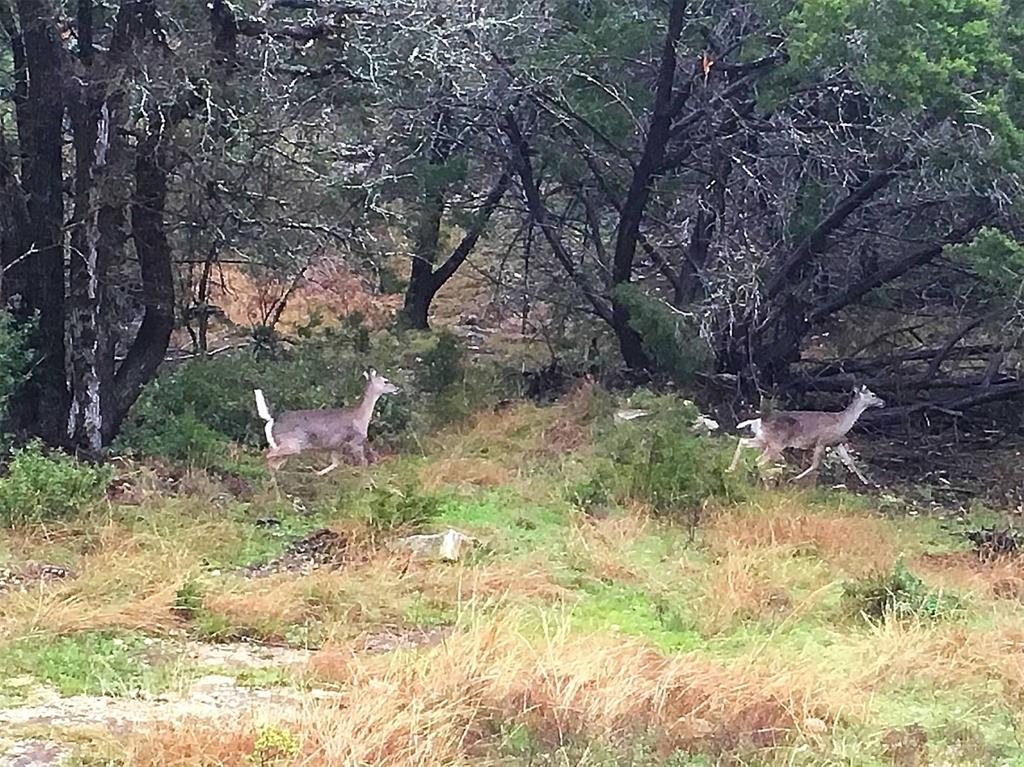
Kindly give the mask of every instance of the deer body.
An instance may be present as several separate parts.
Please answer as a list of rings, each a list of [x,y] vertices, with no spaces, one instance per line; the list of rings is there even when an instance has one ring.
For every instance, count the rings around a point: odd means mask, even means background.
[[[331,452],[331,465],[316,473],[322,476],[337,467],[341,452],[349,452],[362,466],[367,463],[372,451],[367,443],[368,428],[377,402],[383,395],[397,392],[398,388],[371,369],[366,375],[368,382],[361,400],[356,406],[338,409],[285,411],[276,418],[271,414],[260,389],[254,391],[259,414],[266,423],[265,430],[270,448],[265,455],[271,472],[277,471],[290,456],[309,452]]]
[[[811,465],[795,478],[800,479],[817,470],[826,449],[834,446],[841,460],[865,484],[869,483],[856,466],[846,446],[847,435],[866,409],[884,406],[884,401],[866,387],[862,386],[855,391],[854,400],[841,412],[799,411],[782,412],[740,423],[737,428],[751,428],[754,437],[740,439],[729,470],[734,470],[744,447],[759,448],[763,451],[757,462],[763,464],[778,459],[785,448],[814,449]]]

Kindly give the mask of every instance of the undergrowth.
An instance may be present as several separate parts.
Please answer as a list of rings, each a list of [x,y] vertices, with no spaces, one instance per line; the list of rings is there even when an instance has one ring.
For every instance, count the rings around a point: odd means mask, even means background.
[[[0,525],[13,525],[56,520],[73,516],[101,500],[114,475],[110,467],[86,465],[58,451],[48,451],[39,442],[34,442],[15,450],[7,466],[6,475],[0,478]]]

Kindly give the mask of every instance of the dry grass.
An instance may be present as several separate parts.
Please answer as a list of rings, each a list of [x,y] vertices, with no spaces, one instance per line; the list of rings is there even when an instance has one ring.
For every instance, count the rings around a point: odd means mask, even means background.
[[[593,575],[605,580],[629,583],[636,583],[642,579],[642,572],[627,560],[624,553],[649,531],[652,523],[645,514],[630,514],[605,519],[580,518],[573,527],[569,545],[569,552],[580,565]]]
[[[309,269],[290,297],[280,320],[283,327],[294,327],[308,322],[309,318],[318,313],[328,317],[343,317],[356,312],[362,313],[371,327],[380,327],[390,319],[401,300],[401,296],[383,296],[372,293],[361,279],[338,261],[325,259]],[[224,312],[230,322],[237,325],[250,326],[259,321],[268,309],[288,288],[287,282],[269,277],[254,277],[231,265],[222,265],[211,298]]]
[[[593,418],[597,394],[595,386],[590,381],[582,381],[556,404],[544,407],[525,402],[495,412],[491,411],[478,413],[465,424],[442,433],[433,439],[432,451],[446,456],[448,461],[485,458],[511,467],[517,466],[523,459],[548,459],[577,451],[586,446],[590,436],[588,425]]]
[[[419,474],[420,482],[424,490],[431,492],[452,488],[479,487],[488,488],[511,484],[514,475],[510,469],[494,461],[483,458],[462,457],[460,458],[441,458],[423,466]]]
[[[517,634],[515,619],[503,619],[456,636],[425,655],[358,656],[344,650],[324,650],[311,662],[313,675],[336,686],[343,696],[342,704],[312,705],[300,711],[275,713],[272,721],[301,735],[301,753],[290,764],[372,764],[384,767],[467,764],[493,753],[499,723],[523,724],[544,743],[562,743],[575,737],[622,745],[655,733],[663,749],[696,748],[714,752],[776,744],[795,733],[805,719],[829,719],[824,690],[792,669],[767,674],[755,668],[718,666],[690,656],[665,657],[641,642],[606,636],[578,638],[560,631],[536,641]],[[244,765],[260,720],[247,716],[230,723],[209,724],[188,722],[151,731],[133,739],[129,765]]]
[[[0,599],[0,638],[28,635],[40,632],[61,633],[85,630],[118,628],[157,631],[171,629],[177,621],[169,609],[181,580],[199,568],[201,549],[190,549],[187,542],[171,542],[152,535],[138,535],[111,521],[78,541],[83,550],[73,567],[75,575],[67,580],[51,582],[44,587],[9,592]],[[197,524],[196,534],[216,535],[224,526]],[[45,545],[53,546],[60,533],[45,540]],[[43,541],[36,541],[36,546],[45,549]]]
[[[700,606],[696,613],[699,626],[705,635],[714,635],[726,630],[738,622],[750,620],[771,620],[788,614],[792,607],[792,600],[787,590],[785,579],[770,570],[777,569],[774,557],[745,554],[729,554],[711,568],[705,570],[700,577],[703,595],[700,599]]]
[[[959,589],[965,589],[989,597],[1024,602],[1024,557],[1010,555],[984,560],[974,551],[959,551],[940,554],[930,554],[919,557],[913,563],[915,570],[919,570],[931,580],[941,585]]]
[[[810,513],[789,499],[781,498],[772,505],[764,508],[733,510],[718,513],[709,521],[706,531],[707,540],[717,552],[730,552],[739,549],[773,549],[778,556],[801,554],[817,556],[853,575],[861,575],[872,571],[891,567],[897,553],[892,542],[892,532],[882,520],[857,515],[829,516],[820,512]]]
[[[989,630],[973,630],[960,625],[914,623],[887,621],[876,626],[868,633],[848,639],[852,663],[850,683],[865,690],[874,690],[884,686],[898,685],[914,679],[923,678],[942,688],[955,689],[972,682],[996,681],[1002,683],[1005,693],[1015,695],[1024,689],[1024,632],[1018,620],[1003,620]]]

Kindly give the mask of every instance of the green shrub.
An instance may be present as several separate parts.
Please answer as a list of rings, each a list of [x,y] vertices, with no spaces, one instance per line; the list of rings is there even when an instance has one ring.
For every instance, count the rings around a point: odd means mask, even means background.
[[[147,387],[130,414],[114,447],[121,452],[143,456],[161,456],[210,468],[236,470],[233,464],[224,466],[230,443],[266,448],[264,425],[256,412],[252,389],[263,389],[273,411],[343,407],[357,403],[366,387],[362,372],[372,365],[397,383],[403,391],[380,399],[370,426],[370,441],[392,445],[406,444],[426,430],[467,417],[489,399],[504,396],[506,381],[497,367],[479,365],[466,367],[458,339],[450,334],[397,336],[385,332],[368,337],[360,317],[347,320],[338,328],[323,328],[313,320],[299,332],[300,340],[287,351],[273,358],[257,359],[248,349],[190,361],[169,368]]]
[[[204,360],[193,360],[177,366],[150,384],[133,410],[118,442],[119,449],[143,455],[165,455],[181,460],[203,459],[211,450],[215,457],[229,442],[265,447],[263,423],[256,414],[253,389],[263,388],[274,411],[341,407],[357,402],[366,384],[362,374],[366,362],[356,362],[359,356],[326,331],[316,338],[299,343],[287,357],[260,361],[244,350]],[[371,430],[389,440],[404,430],[409,420],[408,407],[394,396],[381,399]],[[376,366],[394,379],[401,375],[381,363]],[[179,420],[186,419],[184,429],[178,429]]]
[[[435,495],[424,493],[416,487],[406,486],[401,488],[391,487],[376,487],[359,497],[356,516],[361,519],[372,529],[379,532],[388,532],[398,529],[416,528],[437,517],[442,511],[443,499]]]
[[[289,730],[272,725],[268,725],[261,728],[255,740],[252,753],[247,757],[247,761],[257,767],[270,767],[276,764],[292,760],[298,755],[301,745],[298,736]]]
[[[694,433],[692,425],[699,412],[693,404],[670,395],[656,396],[641,390],[631,398],[630,407],[648,411],[649,415],[629,421],[606,425],[597,436],[598,461],[589,481],[597,488],[605,488],[620,500],[631,498],[649,505],[655,514],[695,513],[708,500],[734,501],[743,498],[745,488],[739,479],[727,472],[731,449],[719,440]]]
[[[226,463],[230,447],[230,440],[223,434],[212,428],[198,418],[193,410],[188,409],[179,416],[161,418],[150,421],[134,421],[129,423],[122,432],[115,446],[140,455],[159,456],[190,465],[211,468],[221,467]]]
[[[59,452],[48,453],[39,442],[32,442],[23,448],[15,450],[7,468],[7,475],[0,479],[0,524],[10,525],[52,520],[68,517],[103,498],[113,475],[109,467],[89,466]]]
[[[175,681],[180,670],[171,665],[161,663],[153,653],[152,641],[140,634],[105,631],[85,631],[66,636],[36,635],[0,645],[0,691],[4,680],[30,674],[41,683],[54,688],[63,695],[102,695],[129,696],[143,690],[154,692],[168,689]]]
[[[9,313],[3,311],[0,315],[0,413],[5,413],[10,400],[24,381],[32,363],[33,351],[31,345],[32,337],[37,324],[33,321],[19,320]]]
[[[202,588],[196,581],[188,580],[177,590],[172,607],[172,611],[184,620],[191,620],[201,613],[204,606]]]
[[[630,283],[618,285],[614,295],[629,311],[629,324],[641,337],[644,350],[658,368],[680,385],[692,385],[696,374],[708,364],[709,352],[696,327],[688,318],[672,311],[667,305],[646,295],[640,287]]]
[[[951,616],[961,611],[963,607],[962,602],[956,595],[930,589],[900,561],[896,563],[891,571],[877,573],[871,576],[844,584],[843,601],[851,612],[872,621],[881,621],[890,618],[901,620],[916,618],[921,619],[938,619]]]
[[[606,507],[611,501],[610,487],[611,483],[608,472],[598,470],[585,480],[570,488],[569,495],[569,501],[580,510],[586,513],[592,513]]]
[[[420,355],[421,363],[417,373],[417,382],[420,389],[425,392],[438,393],[465,381],[465,355],[459,339],[451,332],[442,331],[436,334],[436,342]]]

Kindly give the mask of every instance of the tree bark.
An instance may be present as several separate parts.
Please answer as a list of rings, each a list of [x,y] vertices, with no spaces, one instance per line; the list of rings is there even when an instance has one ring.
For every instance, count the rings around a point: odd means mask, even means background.
[[[110,411],[103,424],[105,444],[110,442],[145,385],[156,373],[166,353],[174,323],[174,289],[171,248],[166,234],[164,216],[167,200],[168,169],[165,149],[168,137],[158,133],[147,135],[137,148],[135,172],[135,192],[131,205],[132,237],[141,272],[145,311],[142,323],[115,377]]]
[[[36,316],[38,324],[35,342],[39,357],[22,394],[11,410],[15,426],[38,434],[53,445],[64,442],[69,396],[65,380],[64,304],[65,300],[63,234],[64,209],[63,192],[62,125],[64,106],[60,84],[63,76],[64,56],[55,22],[55,11],[47,0],[17,0],[16,6],[21,25],[21,37],[28,80],[23,99],[17,102],[19,141],[22,157],[22,184],[27,200],[28,230],[23,240],[28,249],[7,272],[7,296],[19,295],[19,314],[26,317]]]
[[[612,326],[616,334],[623,359],[630,369],[651,369],[652,363],[644,350],[641,336],[631,327],[628,308],[615,296],[614,287],[631,281],[634,260],[642,222],[655,176],[663,161],[671,130],[673,118],[685,102],[689,88],[680,94],[674,94],[677,61],[676,48],[683,30],[687,0],[673,0],[670,9],[668,26],[663,45],[652,115],[641,157],[633,172],[628,192],[621,208],[613,258]]]
[[[440,288],[451,278],[472,252],[509,187],[511,180],[509,172],[503,172],[486,197],[476,218],[470,225],[462,239],[446,260],[437,269],[433,268],[437,258],[440,227],[443,210],[443,199],[431,200],[432,206],[425,212],[413,259],[410,281],[406,294],[403,310],[404,321],[409,328],[428,329],[430,305]]]
[[[68,379],[72,390],[67,434],[72,443],[97,453],[103,446],[103,412],[101,395],[112,382],[102,377],[102,358],[108,349],[104,324],[106,319],[105,292],[107,262],[101,257],[100,234],[100,200],[110,144],[110,114],[107,104],[86,85],[77,103],[71,107],[76,165],[74,227],[71,238],[68,322],[70,345],[68,352]]]
[[[402,313],[405,324],[414,329],[429,329],[428,318],[429,307],[435,290],[433,277],[434,265],[437,259],[440,236],[440,230],[446,202],[446,195],[442,189],[428,190],[421,203],[418,224],[414,238],[414,248],[411,260],[410,279],[408,284]]]

